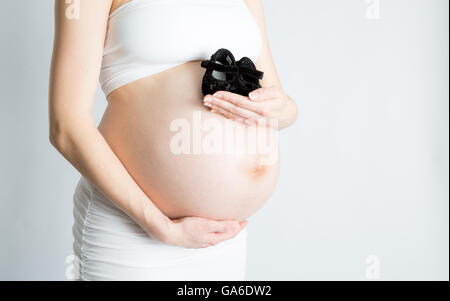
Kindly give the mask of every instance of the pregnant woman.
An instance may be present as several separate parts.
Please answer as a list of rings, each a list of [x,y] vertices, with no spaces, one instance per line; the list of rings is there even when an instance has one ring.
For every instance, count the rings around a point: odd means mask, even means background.
[[[247,218],[260,208],[270,196],[277,182],[279,170],[278,147],[269,147],[270,151],[245,151],[254,141],[251,130],[265,128],[268,136],[292,124],[297,116],[296,104],[282,90],[272,58],[266,32],[261,0],[87,0],[73,1],[55,0],[55,36],[50,81],[49,110],[51,143],[82,175],[74,194],[74,251],[79,260],[79,280],[244,280],[246,258]],[[201,86],[205,71],[200,64],[220,48],[227,48],[236,58],[249,57],[264,74],[260,88],[245,96],[223,91],[203,96]],[[91,114],[98,80],[109,103],[98,128]],[[203,147],[208,140],[225,143],[226,129],[231,126],[235,135],[232,151],[205,152]]]

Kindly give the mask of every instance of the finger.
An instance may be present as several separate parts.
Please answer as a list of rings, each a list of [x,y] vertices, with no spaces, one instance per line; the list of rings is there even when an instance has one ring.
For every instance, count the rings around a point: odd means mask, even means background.
[[[228,110],[218,106],[219,105],[207,104],[215,112],[220,114],[229,119],[232,119],[236,121],[244,123],[246,125],[259,125],[261,120],[265,124],[268,122],[264,122],[271,117],[272,113],[278,110],[280,106],[276,101],[268,102],[263,104],[259,109],[258,107],[258,112],[252,112],[248,114],[244,114],[245,116],[235,114],[228,111]]]
[[[219,91],[212,96],[208,96],[208,98],[205,98],[205,101],[214,103],[214,98],[228,102],[238,107],[246,110],[251,111],[261,116],[265,117],[269,116],[272,112],[281,108],[284,104],[282,97],[270,99],[258,102],[250,101],[248,97],[244,97],[241,95],[224,91]],[[252,118],[256,115],[251,114],[250,118]]]
[[[236,237],[239,232],[240,231],[236,231],[234,232],[228,232],[210,233],[210,234],[208,238],[210,245],[214,246],[226,240],[232,239],[232,238]]]
[[[243,118],[250,119],[256,119],[260,117],[258,113],[250,110],[239,107],[231,103],[215,97],[212,96],[205,99],[205,105],[211,104],[221,108],[235,115],[237,115]]]
[[[233,121],[241,123],[247,126],[257,125],[257,120],[249,119],[242,118],[242,117],[229,112],[217,106],[213,105],[210,106],[211,110],[210,112],[216,113],[223,116],[228,119]]]
[[[211,245],[216,245],[219,243],[232,238],[236,237],[241,231],[248,223],[247,221],[243,221],[237,224],[239,225],[239,226],[237,230],[225,232],[212,233],[212,235],[210,235],[210,241]]]
[[[220,107],[210,103],[205,103],[205,106],[209,107],[211,110],[211,112],[219,114],[223,116],[228,119],[232,120],[236,122],[239,122],[247,126],[251,126],[259,124],[258,123],[256,118],[248,119],[244,118],[240,116],[230,112]]]
[[[234,233],[230,232],[225,232],[221,233],[212,233],[209,239],[211,245],[213,246],[218,244],[226,240],[228,240],[233,238],[239,233],[237,232]]]
[[[239,222],[239,232],[248,225],[248,221],[246,220]]]
[[[226,91],[218,91],[212,96],[218,98],[231,103],[238,107],[239,107],[252,111],[257,112],[258,106],[258,104],[254,102],[250,101],[250,99],[241,95],[234,93],[233,93]]]
[[[210,112],[219,114],[223,116],[228,119],[238,122],[240,122],[244,123],[245,120],[241,117],[235,114],[229,112],[224,109],[214,105],[210,104],[208,106],[211,110]]]
[[[223,116],[228,119],[241,123],[247,126],[257,125],[258,123],[256,119],[247,119],[237,115],[231,113],[217,106],[213,105],[211,105],[211,112],[219,114]]]
[[[228,119],[235,120],[243,117],[241,117],[226,110],[220,107],[213,104],[204,104],[207,106],[211,109],[211,112],[220,114],[227,118]]]
[[[272,99],[281,98],[283,94],[282,93],[281,88],[277,86],[271,86],[273,87],[264,88],[260,88],[253,91],[249,94],[249,98],[253,101],[257,102]]]
[[[240,227],[239,223],[235,221],[209,221],[208,224],[208,228],[209,232],[215,233],[234,232],[238,231]]]

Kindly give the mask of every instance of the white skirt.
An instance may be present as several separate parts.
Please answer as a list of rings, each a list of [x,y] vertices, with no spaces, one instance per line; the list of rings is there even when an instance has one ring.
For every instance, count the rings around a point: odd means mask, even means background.
[[[247,228],[245,228],[234,238],[206,248],[192,249],[169,245],[151,239],[145,231],[127,215],[117,207],[83,177],[81,177],[74,194],[74,223],[73,228],[74,242],[73,246],[76,257],[79,264],[77,269],[79,280],[168,280],[194,281],[199,280],[244,280],[245,272],[247,245]]]

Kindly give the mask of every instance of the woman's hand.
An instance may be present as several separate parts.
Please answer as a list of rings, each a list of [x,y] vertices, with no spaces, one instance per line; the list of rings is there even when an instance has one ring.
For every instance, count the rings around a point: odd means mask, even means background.
[[[163,243],[189,248],[203,248],[216,245],[221,242],[235,237],[248,223],[246,220],[239,222],[231,220],[217,221],[199,217],[185,217],[183,218],[173,220],[169,225],[169,229],[166,237]]]
[[[204,105],[210,108],[214,112],[222,115],[227,118],[250,125],[265,125],[277,128],[282,128],[281,124],[286,117],[286,107],[291,100],[279,86],[274,86],[269,88],[260,88],[250,93],[249,97],[225,91],[219,91],[212,95],[206,95],[204,99]]]

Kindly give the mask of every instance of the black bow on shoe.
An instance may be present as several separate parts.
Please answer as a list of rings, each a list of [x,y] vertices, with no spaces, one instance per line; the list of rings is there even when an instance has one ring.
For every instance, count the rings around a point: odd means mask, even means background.
[[[239,81],[239,94],[246,96],[251,92],[257,89],[261,88],[259,80],[263,79],[264,73],[257,70],[254,64],[251,59],[247,57],[244,57],[236,63],[239,68],[239,73],[238,77]]]
[[[244,57],[237,62],[235,60],[234,56],[229,50],[222,48],[212,55],[210,60],[201,61],[201,67],[207,69],[203,78],[202,85],[202,95],[213,94],[218,91],[227,91],[245,96],[248,96],[250,92],[261,87],[259,80],[263,78],[264,73],[257,70],[253,62],[248,57]]]

